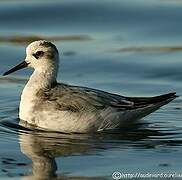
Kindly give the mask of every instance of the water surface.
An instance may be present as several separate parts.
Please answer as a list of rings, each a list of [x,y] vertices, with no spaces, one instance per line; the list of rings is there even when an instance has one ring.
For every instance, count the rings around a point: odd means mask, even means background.
[[[60,67],[58,80],[66,83],[91,87],[128,96],[151,96],[174,91],[181,95],[182,87],[181,83],[182,75],[182,27],[181,23],[182,15],[182,1],[156,0],[112,0],[94,1],[82,0],[67,0],[45,1],[41,0],[35,1],[12,0],[10,1],[0,1],[0,60],[0,74],[24,59],[25,55],[25,48],[27,44],[37,39],[46,39],[54,42],[60,51]],[[11,178],[18,179],[38,179],[42,178],[73,179],[112,179],[111,175],[115,170],[124,173],[181,173],[182,131],[181,115],[182,111],[182,100],[179,98],[142,120],[136,126],[123,129],[118,133],[89,135],[72,135],[50,132],[42,132],[35,130],[30,130],[19,125],[18,110],[21,92],[32,70],[23,70],[6,77],[0,76],[0,166],[0,178],[5,179]]]

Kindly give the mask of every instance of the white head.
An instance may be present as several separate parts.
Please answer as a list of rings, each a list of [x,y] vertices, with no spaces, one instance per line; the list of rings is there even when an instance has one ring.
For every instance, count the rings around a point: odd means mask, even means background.
[[[18,65],[8,71],[3,74],[6,75],[7,75],[13,72],[26,67],[31,67],[36,71],[41,73],[48,72],[52,73],[55,72],[57,76],[57,72],[59,64],[59,54],[57,49],[55,45],[50,42],[43,40],[38,40],[40,41],[35,41],[28,45],[28,46],[26,49],[26,56],[25,61],[24,61]]]

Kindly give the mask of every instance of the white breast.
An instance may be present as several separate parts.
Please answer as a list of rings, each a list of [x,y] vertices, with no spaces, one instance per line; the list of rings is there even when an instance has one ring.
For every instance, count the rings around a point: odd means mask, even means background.
[[[34,122],[32,122],[34,118],[35,115],[34,114],[33,109],[35,97],[35,95],[31,93],[30,89],[25,87],[22,93],[21,98],[19,111],[19,115],[20,119],[21,119],[28,122],[32,124]]]

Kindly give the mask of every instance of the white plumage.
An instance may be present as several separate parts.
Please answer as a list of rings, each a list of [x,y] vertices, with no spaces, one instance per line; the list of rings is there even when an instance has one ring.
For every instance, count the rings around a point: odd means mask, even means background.
[[[59,54],[56,46],[49,42],[43,40],[39,41],[35,41],[28,46],[26,50],[26,57],[25,61],[3,74],[5,75],[9,74],[21,68],[27,67],[32,67],[34,71],[24,89],[21,96],[19,118],[31,124],[44,129],[69,133],[72,132],[77,132],[82,133],[93,132],[119,128],[137,120],[156,110],[165,104],[177,97],[175,93],[171,93],[159,96],[146,98],[140,97],[126,97],[90,88],[74,86],[64,84],[60,84],[56,81],[59,64]]]

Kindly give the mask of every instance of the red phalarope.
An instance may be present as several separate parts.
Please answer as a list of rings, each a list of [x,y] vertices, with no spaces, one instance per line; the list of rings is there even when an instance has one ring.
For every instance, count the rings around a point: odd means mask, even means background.
[[[26,67],[30,67],[34,69],[34,71],[24,89],[21,96],[19,115],[20,119],[25,121],[30,124],[37,126],[44,129],[69,133],[71,132],[84,133],[100,131],[119,128],[127,124],[143,117],[151,113],[176,98],[176,93],[171,93],[153,97],[127,97],[109,93],[102,91],[85,87],[73,86],[60,83],[56,81],[59,64],[59,54],[55,45],[44,40],[40,40],[31,43],[26,50],[26,60],[3,74],[7,75],[15,71]]]

